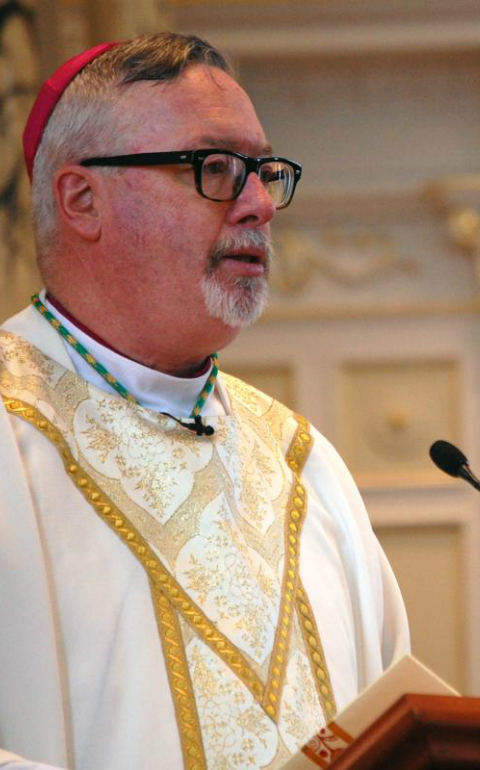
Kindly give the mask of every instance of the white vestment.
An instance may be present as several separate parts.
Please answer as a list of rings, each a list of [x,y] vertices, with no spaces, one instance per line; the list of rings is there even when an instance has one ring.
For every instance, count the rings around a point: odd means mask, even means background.
[[[279,768],[336,709],[340,711],[409,647],[407,621],[395,579],[374,535],[356,487],[338,455],[324,438],[284,407],[232,378],[224,377],[203,411],[216,433],[210,438],[197,436],[150,409],[128,403],[78,376],[58,334],[31,308],[6,324],[0,336],[0,428],[0,746],[0,766],[16,768],[12,752],[37,762],[78,770],[179,770],[183,768]]]

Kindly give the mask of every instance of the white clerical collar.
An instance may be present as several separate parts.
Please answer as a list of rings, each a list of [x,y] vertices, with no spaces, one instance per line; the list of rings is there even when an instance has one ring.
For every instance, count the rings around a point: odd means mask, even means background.
[[[177,417],[188,417],[211,372],[212,365],[200,376],[189,378],[174,377],[150,368],[123,356],[92,338],[54,306],[42,292],[40,297],[50,311],[59,319],[62,324],[135,398],[143,407],[161,412],[167,412]],[[64,342],[65,347],[77,373],[88,382],[107,392],[116,392],[68,343]],[[224,386],[217,381],[216,386],[208,398],[202,410],[202,416],[210,416],[229,413],[229,400]]]

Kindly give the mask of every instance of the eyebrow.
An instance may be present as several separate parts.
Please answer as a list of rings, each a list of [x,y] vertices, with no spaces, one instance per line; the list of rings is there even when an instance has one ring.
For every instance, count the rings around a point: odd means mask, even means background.
[[[231,150],[240,152],[240,145],[237,141],[226,138],[213,137],[209,135],[205,135],[198,137],[195,141],[195,145],[199,148],[203,147],[207,148],[207,147]],[[267,143],[260,148],[259,156],[267,156],[273,154],[273,150],[271,145]]]

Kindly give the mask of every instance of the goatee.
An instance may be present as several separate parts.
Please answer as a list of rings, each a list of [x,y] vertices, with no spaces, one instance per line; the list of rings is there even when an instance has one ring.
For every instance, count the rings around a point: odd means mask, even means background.
[[[236,327],[245,327],[253,323],[261,314],[267,306],[269,297],[268,280],[269,267],[273,256],[273,248],[270,238],[263,233],[255,230],[247,230],[237,235],[227,237],[216,242],[210,253],[207,271],[200,284],[206,307],[209,314],[229,326]],[[220,276],[218,269],[220,262],[226,255],[240,251],[248,251],[249,247],[256,251],[261,250],[264,256],[263,261],[265,270],[263,276],[239,276],[226,279],[224,275]]]

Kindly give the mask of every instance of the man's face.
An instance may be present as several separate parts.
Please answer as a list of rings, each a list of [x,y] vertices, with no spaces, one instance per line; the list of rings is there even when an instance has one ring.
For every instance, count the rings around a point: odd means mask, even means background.
[[[167,317],[186,328],[195,325],[202,334],[224,335],[226,344],[244,324],[254,319],[265,302],[270,242],[269,224],[274,212],[274,205],[256,175],[250,174],[241,195],[233,201],[219,203],[202,198],[195,188],[193,168],[188,165],[150,167],[133,167],[105,179],[109,192],[109,218],[106,225],[110,267],[105,266],[110,288],[141,313],[147,307],[151,323]],[[167,151],[206,148],[223,148],[254,156],[268,155],[271,151],[252,105],[244,91],[223,71],[202,66],[193,66],[177,80],[164,84],[140,83],[132,85],[122,97],[120,111],[130,117],[125,152]]]

